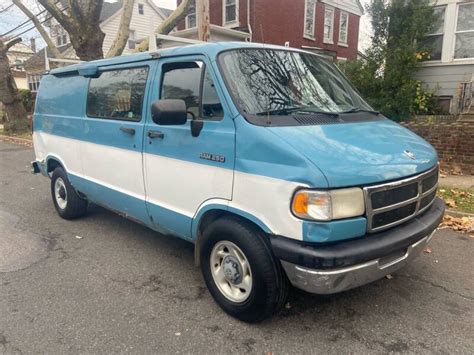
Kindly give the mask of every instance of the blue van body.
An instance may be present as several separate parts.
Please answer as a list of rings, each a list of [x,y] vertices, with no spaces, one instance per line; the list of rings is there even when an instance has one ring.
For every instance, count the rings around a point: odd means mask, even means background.
[[[74,189],[87,200],[107,207],[160,232],[177,236],[199,245],[199,239],[204,227],[212,220],[223,214],[236,216],[251,223],[268,235],[275,255],[281,262],[292,284],[314,293],[335,293],[372,281],[401,267],[425,246],[442,218],[445,205],[432,194],[437,184],[437,155],[432,146],[410,131],[385,118],[374,120],[340,124],[321,124],[290,126],[257,126],[245,119],[224,79],[218,58],[221,53],[242,48],[288,50],[282,47],[248,43],[213,43],[160,50],[156,53],[143,53],[83,63],[53,70],[42,78],[34,114],[34,144],[36,156],[34,167],[48,177],[57,166],[63,167]],[[149,107],[160,98],[163,68],[177,61],[198,61],[204,64],[212,80],[223,111],[223,119],[205,121],[198,138],[191,135],[191,119],[184,125],[159,126],[153,121]],[[143,97],[143,115],[139,121],[106,119],[87,116],[88,91],[92,81],[100,72],[146,67],[147,76]],[[324,221],[299,218],[291,211],[292,197],[301,189],[329,190],[354,187],[363,189],[366,209],[360,216]],[[368,224],[371,191],[385,191],[417,183],[416,212],[392,227],[375,231]],[[425,191],[424,186],[426,178],[436,181]],[[151,130],[159,130],[160,139],[150,137]],[[420,201],[430,193],[431,201]]]

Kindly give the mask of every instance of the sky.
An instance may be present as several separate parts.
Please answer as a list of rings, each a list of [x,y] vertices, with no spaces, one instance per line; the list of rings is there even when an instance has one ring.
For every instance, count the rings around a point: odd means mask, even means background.
[[[27,18],[21,11],[14,6],[5,11],[1,12],[11,4],[11,0],[0,0],[0,34],[4,33],[24,22]],[[359,36],[359,50],[363,51],[370,46],[370,41],[371,31],[370,20],[366,14],[361,17]],[[44,43],[39,34],[35,29],[21,35],[25,42],[29,42],[29,38],[37,38],[37,47],[38,49],[44,46]],[[156,5],[162,7],[172,9],[176,9],[176,0],[153,0]],[[34,13],[39,13],[39,6],[35,0],[22,0]],[[363,6],[364,6],[370,2],[370,0],[360,0]],[[27,25],[22,29],[27,29],[31,25]]]

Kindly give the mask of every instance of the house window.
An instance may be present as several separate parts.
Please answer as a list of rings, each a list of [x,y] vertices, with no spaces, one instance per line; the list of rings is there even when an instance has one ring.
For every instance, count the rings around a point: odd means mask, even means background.
[[[190,7],[189,10],[187,17],[186,15],[185,25],[187,29],[193,28],[197,26],[197,22],[196,11],[195,2],[193,2]]]
[[[324,20],[324,35],[323,42],[332,44],[333,42],[333,34],[334,14],[334,8],[326,6],[325,5]]]
[[[36,74],[28,74],[27,77],[28,87],[30,91],[35,92],[38,90],[40,84],[41,76],[42,75]]]
[[[131,49],[135,49],[136,42],[135,41],[135,30],[129,30],[128,44],[128,48]]]
[[[107,119],[134,121],[140,121],[142,116],[142,110],[148,73],[148,67],[141,67],[139,68],[133,68],[114,70],[102,72],[98,78],[91,78],[89,86],[86,109],[87,116],[92,117]]]
[[[68,42],[68,35],[66,31],[60,26],[59,25],[55,27],[56,45],[59,46],[66,45]]]
[[[433,10],[437,18],[431,33],[426,36],[422,43],[424,47],[430,51],[430,57],[426,60],[441,60],[442,53],[444,32],[445,14],[445,7],[437,7]]]
[[[474,58],[474,3],[468,3],[466,4],[460,4],[458,7],[458,12],[456,28],[455,51],[454,56],[456,59],[465,58]]]
[[[144,15],[144,5],[142,4],[138,4],[138,11],[139,15]]]
[[[238,21],[237,11],[238,5],[238,0],[223,0],[224,4],[223,9],[224,7],[224,23],[226,24],[233,23]]]
[[[304,37],[306,37],[310,39],[314,39],[314,33],[315,33],[314,29],[315,25],[315,8],[316,0],[306,0],[305,2],[305,6],[304,33]]]
[[[349,14],[346,12],[341,11],[340,15],[339,34],[339,38],[338,43],[343,44],[347,44],[348,40],[348,32]]]

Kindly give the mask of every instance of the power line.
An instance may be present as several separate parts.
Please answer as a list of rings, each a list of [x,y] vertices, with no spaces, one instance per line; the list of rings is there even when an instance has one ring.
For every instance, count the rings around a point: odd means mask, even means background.
[[[26,25],[30,22],[32,22],[31,19],[29,19],[20,24],[16,27],[8,31],[1,35],[0,36],[1,37],[5,36],[13,32]],[[45,9],[42,10],[42,11],[35,15],[35,17],[37,17],[42,14],[47,10]]]
[[[9,40],[12,40],[19,37],[23,34],[28,32],[34,29],[35,29],[36,26],[34,25],[29,28],[18,34],[14,35],[14,37]],[[42,24],[50,20],[54,16],[50,15],[44,19],[40,24]],[[63,11],[67,9],[69,7],[67,6],[62,9],[59,11]]]
[[[14,4],[13,3],[11,4],[5,8],[4,9],[0,9],[0,14],[9,10]]]
[[[17,30],[26,25],[30,22],[32,22],[31,19],[28,18],[27,20],[20,24],[16,27],[10,30],[5,33],[0,35],[0,37],[6,36],[7,35]],[[46,9],[44,9],[34,16],[37,17],[41,15],[46,12]],[[54,5],[56,5],[61,1],[59,0],[57,1],[56,1]],[[59,11],[63,11],[69,7],[67,6],[61,10]],[[10,7],[14,5],[15,4],[12,4],[8,6]],[[41,22],[44,23],[45,21]],[[24,33],[23,31],[22,33]]]

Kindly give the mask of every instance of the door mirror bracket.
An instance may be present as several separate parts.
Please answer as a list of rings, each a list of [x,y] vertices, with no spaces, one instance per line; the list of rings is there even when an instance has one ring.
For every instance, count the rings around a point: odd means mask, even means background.
[[[197,137],[199,136],[204,124],[204,122],[203,120],[193,119],[190,124],[191,128],[191,134],[193,137]]]

